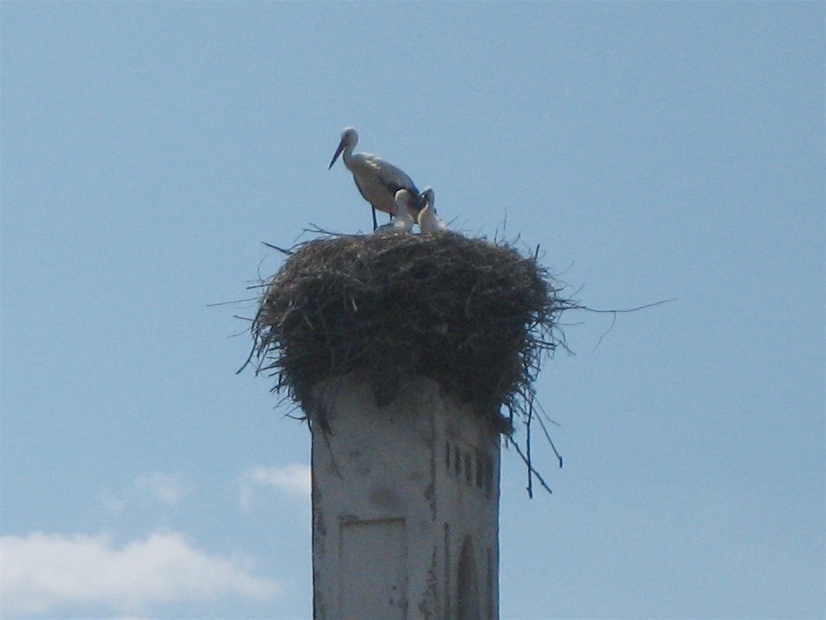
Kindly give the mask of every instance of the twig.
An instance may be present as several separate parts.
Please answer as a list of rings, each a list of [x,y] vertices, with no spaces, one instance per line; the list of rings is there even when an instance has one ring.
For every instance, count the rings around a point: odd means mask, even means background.
[[[235,373],[237,375],[241,373],[250,363],[256,351],[257,347],[257,343],[254,342],[247,358],[243,364]]]
[[[614,314],[621,313],[629,313],[673,302],[678,300],[678,298],[671,298],[631,308],[623,309],[596,309],[577,304],[571,306],[571,309],[583,310],[595,313],[610,313]]]
[[[311,228],[305,228],[303,232],[316,233],[326,235],[332,237],[360,237],[364,236],[363,234],[341,233],[333,232],[322,228],[316,224],[310,223]]]
[[[254,298],[250,298],[248,299],[242,299],[238,300],[221,302],[217,302],[206,304],[206,307],[212,307],[242,303],[247,303],[252,302],[257,300]]]
[[[530,468],[529,461],[526,457],[517,443],[508,435],[507,439],[510,443],[516,449],[517,453],[522,459],[525,464]],[[536,470],[531,468],[532,473],[537,479],[540,482],[541,486],[551,494],[553,493],[552,489],[547,485],[542,477]]]
[[[543,421],[541,416],[536,416],[544,433],[554,453],[558,460],[559,468],[563,468],[563,459],[561,455],[556,448],[554,443]]]
[[[592,353],[596,351],[599,346],[606,335],[611,332],[616,322],[617,317],[617,313],[613,312],[612,315],[612,320],[607,330],[604,331],[600,336],[597,342],[592,350]]]
[[[270,243],[263,241],[262,240],[261,244],[267,247],[278,251],[286,255],[291,255],[295,253],[290,249],[285,249]]]
[[[533,468],[531,460],[532,456],[531,449],[531,425],[533,414],[533,395],[531,392],[528,405],[527,419],[525,423],[526,431],[526,445],[528,484],[527,490],[529,498],[533,498],[532,481]]]
[[[677,301],[679,298],[671,298],[631,308],[621,309],[598,309],[590,308],[586,306],[577,304],[572,305],[570,309],[583,310],[594,313],[599,313],[612,314],[612,321],[609,327],[600,337],[594,347],[593,352],[597,349],[606,335],[611,332],[616,322],[616,315],[619,313],[630,313],[672,302]]]

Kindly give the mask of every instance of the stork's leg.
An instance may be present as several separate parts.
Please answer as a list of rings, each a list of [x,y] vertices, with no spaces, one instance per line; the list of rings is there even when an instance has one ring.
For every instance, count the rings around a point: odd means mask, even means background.
[[[373,208],[371,204],[372,213],[373,227],[374,232],[376,230],[378,226],[377,224],[376,211],[375,207],[374,206]]]

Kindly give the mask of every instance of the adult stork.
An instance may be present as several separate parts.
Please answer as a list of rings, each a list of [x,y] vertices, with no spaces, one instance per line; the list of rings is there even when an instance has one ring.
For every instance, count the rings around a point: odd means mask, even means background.
[[[410,202],[410,216],[416,217],[421,208],[419,201],[419,192],[411,178],[397,167],[374,155],[367,153],[352,153],[358,141],[358,133],[353,127],[347,127],[342,132],[340,142],[328,167],[329,170],[343,152],[343,164],[351,171],[356,185],[361,194],[372,206],[373,228],[377,229],[376,209],[393,215],[396,210],[396,193],[402,189],[408,190],[412,198]]]
[[[421,195],[424,205],[418,214],[418,223],[422,233],[443,231],[448,228],[447,224],[437,216],[435,208],[435,193],[432,187],[428,187],[423,190]]]

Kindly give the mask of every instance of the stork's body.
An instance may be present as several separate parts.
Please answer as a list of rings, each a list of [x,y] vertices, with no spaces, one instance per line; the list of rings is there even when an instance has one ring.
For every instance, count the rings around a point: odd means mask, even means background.
[[[417,220],[422,233],[443,231],[448,228],[447,224],[437,216],[435,208],[435,193],[432,187],[428,187],[424,189],[421,195],[424,205],[418,214]]]
[[[375,210],[379,210],[392,215],[396,212],[395,194],[402,189],[409,191],[411,198],[410,215],[416,217],[420,209],[418,202],[419,192],[411,178],[397,167],[374,155],[367,153],[352,153],[358,141],[358,134],[354,128],[345,128],[341,136],[341,140],[329,165],[329,170],[341,154],[345,165],[353,175],[355,183],[361,194],[373,207],[373,218],[374,230],[377,226]]]

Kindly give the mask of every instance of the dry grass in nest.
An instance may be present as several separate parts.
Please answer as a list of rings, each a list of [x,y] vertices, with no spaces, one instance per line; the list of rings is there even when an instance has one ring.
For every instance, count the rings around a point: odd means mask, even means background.
[[[407,373],[435,379],[443,390],[472,405],[502,433],[511,434],[515,415],[528,415],[533,383],[543,353],[553,350],[561,341],[555,336],[559,314],[572,305],[559,297],[547,271],[509,246],[450,233],[337,236],[313,240],[296,246],[279,272],[267,282],[252,328],[258,370],[279,376],[274,390],[294,398],[311,420],[323,422],[323,415],[313,397],[313,388],[325,379],[360,371],[370,381],[379,406],[390,404],[398,392],[401,377]]]

